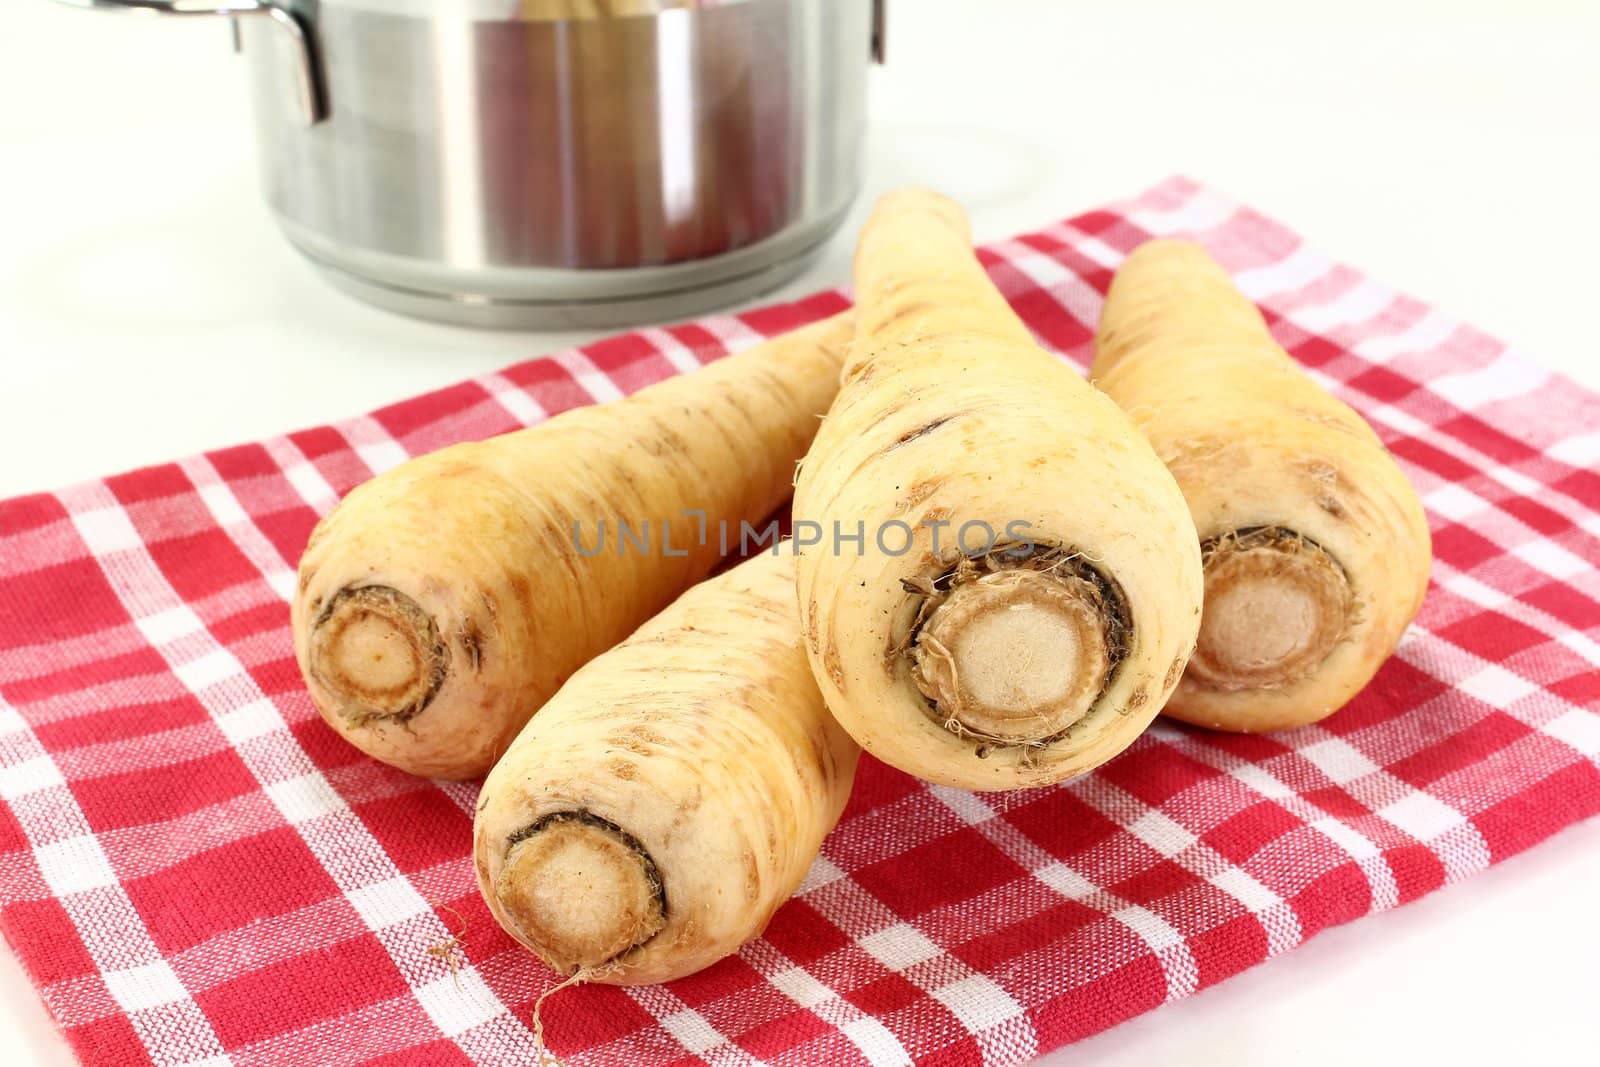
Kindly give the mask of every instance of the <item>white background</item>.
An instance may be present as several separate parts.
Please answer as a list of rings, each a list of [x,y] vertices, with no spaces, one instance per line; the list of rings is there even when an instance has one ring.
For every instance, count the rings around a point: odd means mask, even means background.
[[[1174,171],[1190,174],[1289,223],[1320,248],[1499,336],[1592,387],[1600,387],[1595,336],[1600,305],[1600,3],[1357,0],[1315,5],[1243,0],[1095,3],[1044,0],[893,0],[887,68],[874,77],[869,195],[911,181],[937,185],[969,206],[979,239],[1003,236],[1136,192]],[[480,334],[412,322],[365,308],[326,288],[274,233],[257,199],[242,69],[212,20],[138,20],[66,10],[41,0],[9,0],[0,38],[0,290],[0,496],[40,489],[345,416],[587,337]],[[1045,1060],[1079,1067],[1146,1064],[1555,1063],[1595,1062],[1600,983],[1600,820],[1423,902],[1322,935],[1290,955]],[[0,1062],[72,1062],[13,958],[0,951]],[[850,242],[844,236],[788,296],[847,281]]]

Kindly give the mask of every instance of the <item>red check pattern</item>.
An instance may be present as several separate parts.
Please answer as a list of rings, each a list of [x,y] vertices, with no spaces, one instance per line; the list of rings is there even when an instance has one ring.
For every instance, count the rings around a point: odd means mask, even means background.
[[[550,1043],[566,1064],[1013,1065],[1253,966],[1336,924],[1400,905],[1503,859],[1600,810],[1600,400],[1491,339],[1308,249],[1285,228],[1185,180],[983,250],[984,263],[1044,342],[1082,366],[1111,269],[1146,236],[1184,234],[1204,241],[1266,310],[1283,345],[1375,424],[1426,500],[1438,554],[1429,599],[1398,654],[1353,704],[1323,724],[1272,737],[1224,737],[1162,722],[1110,766],[1064,786],[991,796],[931,787],[867,760],[849,810],[796,898],[740,956],[666,988],[565,990],[544,1007]],[[531,1063],[530,1007],[554,979],[499,932],[475,893],[467,848],[475,787],[418,781],[363,757],[322,725],[298,679],[286,622],[295,562],[314,522],[345,490],[412,454],[536,422],[567,407],[612,398],[843,306],[838,293],[731,317],[638,332],[529,362],[348,421],[0,505],[0,926],[86,1064]]]

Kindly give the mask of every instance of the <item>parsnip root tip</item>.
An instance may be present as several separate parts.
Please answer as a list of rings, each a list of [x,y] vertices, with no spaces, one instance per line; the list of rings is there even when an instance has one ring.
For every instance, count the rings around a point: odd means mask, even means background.
[[[373,585],[342,589],[332,597],[312,628],[310,646],[310,673],[337,702],[344,717],[359,722],[372,719],[409,720],[428,706],[449,672],[449,650],[432,618],[411,598],[388,586]]]
[[[1353,595],[1343,568],[1319,546],[1285,529],[1272,528],[1227,535],[1207,543],[1205,555],[1205,605],[1197,649],[1188,666],[1189,675],[1202,685],[1225,692],[1292,685],[1312,674],[1344,636],[1353,616]]]
[[[939,583],[923,609],[921,625],[911,646],[914,680],[942,723],[954,731],[997,744],[1045,744],[1087,715],[1099,698],[1124,650],[1124,627],[1101,585],[1080,573],[1087,568],[1033,561],[980,573],[972,562],[961,565],[948,581]]]
[[[657,866],[640,843],[618,826],[584,811],[548,815],[513,836],[494,889],[507,919],[524,941],[559,974],[570,975],[600,968],[653,938],[666,924],[666,900]]]

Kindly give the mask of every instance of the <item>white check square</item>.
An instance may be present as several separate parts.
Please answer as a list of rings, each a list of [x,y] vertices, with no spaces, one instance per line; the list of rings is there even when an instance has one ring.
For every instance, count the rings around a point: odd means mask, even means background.
[[[1135,837],[1167,858],[1173,858],[1198,841],[1195,835],[1160,811],[1153,809],[1147,811],[1127,827]]]
[[[802,967],[793,966],[773,974],[768,978],[772,985],[798,1005],[809,1010],[833,998],[834,994],[828,987]]]
[[[1343,785],[1373,773],[1380,768],[1352,745],[1340,738],[1332,737],[1297,750],[1300,755],[1315,765],[1334,782]]]
[[[1487,704],[1498,709],[1504,709],[1538,690],[1538,686],[1496,665],[1491,665],[1461,682],[1459,688]]]
[[[825,857],[819,855],[813,862],[796,892],[796,896],[803,896],[846,877],[844,872]]]
[[[875,1017],[864,1015],[842,1026],[840,1031],[859,1048],[873,1067],[909,1067],[914,1062],[896,1037]]]
[[[269,784],[265,788],[270,798],[290,823],[297,825],[345,808],[345,804],[320,772],[313,771],[299,777]]]
[[[901,922],[875,932],[860,939],[861,947],[886,967],[898,972],[940,955],[940,948],[911,925]]]
[[[0,798],[4,798],[8,803],[13,803],[23,797],[51,788],[66,785],[65,780],[53,759],[48,754],[38,756],[6,766],[0,766]]]
[[[376,474],[380,474],[406,461],[409,457],[403,448],[392,440],[379,440],[356,445],[356,451],[362,459]]]
[[[243,674],[242,667],[229,651],[219,647],[185,663],[176,665],[173,671],[189,691],[197,694],[217,683]]]
[[[1592,758],[1600,754],[1600,716],[1581,708],[1574,708],[1544,726],[1544,732],[1566,743],[1585,756]]]
[[[1157,235],[1186,231],[1197,232],[1213,229],[1223,224],[1239,209],[1237,204],[1209,190],[1200,189],[1192,192],[1186,200],[1176,208],[1166,210],[1136,209],[1129,214],[1130,221]]]
[[[266,580],[269,586],[281,601],[289,603],[295,595],[297,588],[297,573],[287,569],[279,569],[266,574]]]
[[[198,491],[202,500],[219,525],[225,527],[246,522],[248,517],[232,491],[227,485],[218,482],[202,485]]]
[[[430,907],[407,878],[396,876],[379,882],[351,890],[345,895],[369,929],[377,930],[400,923],[429,911]]]
[[[687,1009],[663,1017],[659,1022],[693,1055],[701,1055],[723,1043],[725,1039],[701,1014],[691,1009]]]
[[[1170,924],[1153,912],[1141,906],[1131,905],[1114,913],[1111,917],[1122,923],[1138,934],[1152,950],[1158,953],[1166,949],[1184,944],[1184,939]]]
[[[1359,354],[1376,363],[1386,363],[1398,355],[1430,351],[1448,339],[1460,327],[1457,322],[1435,311],[1429,311],[1419,320],[1401,332],[1377,336],[1357,343],[1356,349]]]
[[[304,501],[320,511],[336,502],[338,497],[329,484],[315,467],[307,462],[301,462],[284,467],[284,477]]]
[[[1579,467],[1590,467],[1600,462],[1600,430],[1590,433],[1566,438],[1550,448],[1546,453],[1552,458],[1564,463]]]
[[[1513,549],[1513,554],[1543,573],[1559,580],[1564,580],[1591,569],[1587,562],[1559,545],[1545,538],[1541,538]]]
[[[114,506],[72,514],[74,525],[87,546],[95,556],[104,556],[141,547],[143,542],[125,510],[120,507]]]
[[[216,715],[215,722],[229,742],[236,747],[246,742],[271,733],[285,727],[283,719],[270,700],[260,699],[235,709]]]
[[[1544,488],[1537,480],[1512,468],[1504,466],[1496,466],[1487,470],[1487,474],[1494,480],[1524,496],[1536,496],[1541,494]]]
[[[1253,913],[1262,913],[1282,903],[1281,897],[1241,868],[1229,866],[1220,870],[1208,878],[1212,883],[1231,895]]]
[[[1311,826],[1331,840],[1355,860],[1359,861],[1372,858],[1380,855],[1380,851],[1372,841],[1342,821],[1331,817],[1317,820]]]
[[[196,613],[186,605],[180,605],[161,612],[135,620],[135,625],[149,642],[158,646],[164,646],[178,639],[201,631],[205,626]]]
[[[929,786],[930,790],[937,799],[961,819],[966,824],[975,826],[990,821],[994,816],[994,811],[979,795],[970,791],[941,786]]]
[[[1505,353],[1483,367],[1470,371],[1439,377],[1428,383],[1428,388],[1464,410],[1471,411],[1488,403],[1522,395],[1534,390],[1548,378],[1547,372],[1514,353]]]
[[[1053,862],[1035,872],[1035,877],[1065,898],[1080,902],[1089,898],[1099,891],[1099,887],[1077,871],[1059,862]]]
[[[975,1033],[1001,1024],[1022,1014],[1022,1008],[1015,1000],[987,976],[975,974],[969,977],[957,980],[932,991],[932,995],[947,1007],[963,1024],[968,1030]]]
[[[1489,503],[1477,495],[1454,483],[1448,483],[1427,494],[1423,501],[1427,509],[1448,519],[1459,522],[1483,511],[1489,507]]]
[[[1425,842],[1432,841],[1465,822],[1464,816],[1430,794],[1413,792],[1381,810],[1377,813],[1390,822],[1419,840]]]
[[[415,996],[429,1016],[445,1035],[454,1038],[501,1015],[505,1010],[474,967],[465,967],[452,974],[445,974],[415,990]]]
[[[125,969],[108,971],[103,975],[107,987],[123,1010],[130,1013],[185,1000],[189,995],[171,966],[164,960],[159,959],[144,965]]]
[[[1444,579],[1442,583],[1450,592],[1483,607],[1495,608],[1510,601],[1510,596],[1476,579],[1464,574],[1455,574]]]
[[[479,380],[487,392],[523,426],[531,426],[547,419],[547,412],[526,392],[499,375],[489,375]]]
[[[1600,667],[1600,644],[1582,634],[1575,631],[1571,631],[1561,635],[1558,639],[1559,643],[1575,652],[1592,665]]]
[[[1243,271],[1235,275],[1234,280],[1237,287],[1257,302],[1269,296],[1300,289],[1330,272],[1334,266],[1333,261],[1323,254],[1302,245],[1287,257],[1277,262]]]
[[[1328,302],[1295,309],[1289,313],[1289,319],[1306,330],[1315,333],[1325,332],[1339,326],[1364,323],[1382,311],[1393,300],[1393,292],[1371,279],[1362,279],[1359,283]]]
[[[0,738],[22,733],[28,729],[26,722],[16,710],[0,700]]]
[[[34,848],[35,860],[54,896],[59,896],[116,885],[117,878],[101,845],[93,835],[80,835]]]

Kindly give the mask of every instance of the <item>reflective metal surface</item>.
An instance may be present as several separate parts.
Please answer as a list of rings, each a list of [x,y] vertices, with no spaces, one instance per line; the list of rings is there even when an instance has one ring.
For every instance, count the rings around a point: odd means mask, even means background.
[[[345,289],[396,310],[482,326],[576,326],[681,317],[770,288],[797,272],[841,220],[861,181],[867,66],[882,37],[881,6],[868,0],[731,0],[687,6],[677,0],[378,0],[210,0],[208,12],[278,15],[240,20],[240,35],[252,72],[266,197],[290,239]],[[204,0],[77,0],[81,4],[196,10]],[[300,74],[303,59],[284,21],[304,28],[312,80]],[[305,84],[322,120],[307,124]]]

